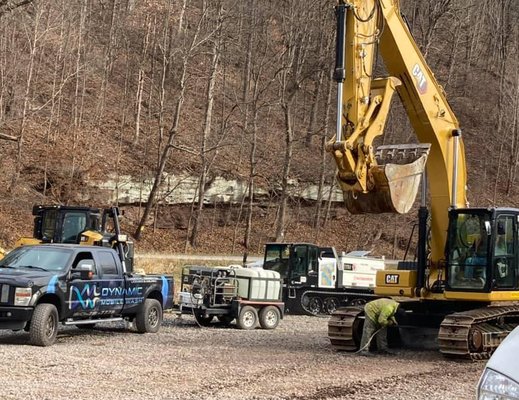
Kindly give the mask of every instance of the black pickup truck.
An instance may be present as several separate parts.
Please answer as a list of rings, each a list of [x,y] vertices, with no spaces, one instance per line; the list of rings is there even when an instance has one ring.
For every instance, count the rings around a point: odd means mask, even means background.
[[[96,246],[50,244],[46,245],[24,246],[12,250],[4,259],[0,260],[0,329],[20,330],[24,329],[29,332],[31,344],[42,346],[52,345],[56,339],[59,322],[68,325],[76,325],[81,328],[91,328],[98,322],[103,322],[123,320],[134,321],[137,331],[141,333],[156,333],[162,324],[163,310],[172,308],[174,283],[172,277],[152,275],[133,275],[126,273],[117,252],[111,248]]]

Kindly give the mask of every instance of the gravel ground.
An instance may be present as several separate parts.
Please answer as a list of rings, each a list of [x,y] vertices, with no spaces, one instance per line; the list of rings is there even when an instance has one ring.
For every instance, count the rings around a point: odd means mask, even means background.
[[[190,316],[178,319],[174,314],[166,314],[160,333],[143,335],[127,330],[124,324],[102,324],[92,331],[70,327],[62,328],[55,346],[40,348],[27,345],[28,333],[0,331],[0,399],[9,399],[263,399],[309,400],[320,399],[474,399],[477,381],[484,367],[485,362],[458,362],[444,359],[439,353],[432,351],[399,351],[397,355],[368,358],[333,351],[327,339],[327,318],[287,316],[275,331],[260,330],[246,331],[218,326],[200,329]]]

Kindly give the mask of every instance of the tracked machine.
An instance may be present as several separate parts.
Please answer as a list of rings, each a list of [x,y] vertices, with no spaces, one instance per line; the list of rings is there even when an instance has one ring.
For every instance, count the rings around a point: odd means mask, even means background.
[[[401,13],[398,0],[340,0],[336,7],[337,35],[335,80],[338,84],[337,135],[327,144],[327,150],[334,156],[338,169],[337,179],[344,193],[345,203],[349,211],[355,214],[374,213],[406,213],[410,211],[421,186],[421,203],[418,213],[418,241],[416,262],[394,270],[377,271],[375,294],[396,299],[406,311],[406,319],[400,323],[400,336],[415,342],[421,340],[420,330],[435,331],[437,348],[447,356],[477,359],[487,358],[513,328],[519,324],[519,210],[511,208],[469,208],[466,192],[467,181],[464,148],[458,121],[447,101],[444,93],[419,50]],[[354,351],[358,349],[364,320],[363,309],[358,307],[345,307],[334,312],[329,321],[329,339],[337,350]],[[377,136],[382,135],[392,96],[397,91],[420,143],[375,148],[374,141]],[[372,71],[378,50],[390,76],[374,79]]]

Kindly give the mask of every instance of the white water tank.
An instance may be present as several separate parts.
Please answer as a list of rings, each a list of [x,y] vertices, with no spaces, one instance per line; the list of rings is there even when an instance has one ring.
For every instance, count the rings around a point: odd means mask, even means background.
[[[243,299],[264,301],[267,300],[280,300],[281,284],[280,274],[275,271],[259,269],[260,268],[242,268],[235,270],[236,276],[238,283],[238,295]]]

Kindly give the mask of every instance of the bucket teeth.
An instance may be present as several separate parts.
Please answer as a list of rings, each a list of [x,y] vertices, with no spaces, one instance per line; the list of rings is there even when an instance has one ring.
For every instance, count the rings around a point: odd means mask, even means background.
[[[382,165],[390,163],[402,165],[400,164],[412,163],[424,155],[427,156],[430,150],[430,144],[405,144],[401,145],[383,145],[378,147],[375,153],[377,163]]]

